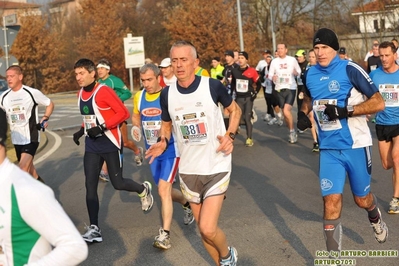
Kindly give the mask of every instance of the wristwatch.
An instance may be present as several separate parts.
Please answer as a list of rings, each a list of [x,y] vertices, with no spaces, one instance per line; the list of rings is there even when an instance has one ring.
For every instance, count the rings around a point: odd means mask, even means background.
[[[348,117],[352,117],[353,115],[354,110],[354,106],[350,105],[347,106]]]
[[[226,132],[226,134],[225,135],[230,137],[233,142],[235,139],[235,134],[231,132]]]

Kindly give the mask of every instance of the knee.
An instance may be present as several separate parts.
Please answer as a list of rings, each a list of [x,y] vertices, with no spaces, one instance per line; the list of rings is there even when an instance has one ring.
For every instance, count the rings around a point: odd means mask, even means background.
[[[357,205],[361,208],[369,208],[371,206],[372,202],[372,196],[370,193],[366,196],[362,197],[354,196],[354,200]]]
[[[164,186],[158,186],[158,193],[161,199],[171,198],[171,192],[169,188],[170,187]]]
[[[211,227],[204,225],[204,223],[200,223],[199,225],[198,223],[199,230],[202,238],[204,239],[211,240],[215,238],[216,234],[216,230]]]

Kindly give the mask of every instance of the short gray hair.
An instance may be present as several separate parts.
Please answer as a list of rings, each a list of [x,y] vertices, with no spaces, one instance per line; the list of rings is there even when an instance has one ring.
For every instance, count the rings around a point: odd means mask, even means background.
[[[148,63],[144,65],[139,69],[139,73],[141,74],[145,74],[148,70],[152,70],[157,78],[160,74],[160,71],[159,67],[152,63]]]

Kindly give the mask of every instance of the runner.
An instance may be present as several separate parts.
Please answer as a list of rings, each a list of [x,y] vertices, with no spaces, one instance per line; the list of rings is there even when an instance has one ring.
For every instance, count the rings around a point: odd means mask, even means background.
[[[45,130],[48,126],[48,121],[54,109],[54,104],[48,97],[38,90],[22,84],[23,76],[21,67],[17,65],[11,65],[6,72],[6,76],[9,89],[0,96],[0,108],[4,109],[7,115],[11,133],[11,139],[15,149],[20,168],[28,173],[40,181],[44,182],[42,178],[37,173],[33,163],[33,160],[40,142],[40,130]],[[38,109],[38,105],[45,106],[44,115],[39,120]]]
[[[177,172],[179,161],[179,154],[172,135],[170,139],[168,148],[161,156],[157,157],[151,165],[151,171],[155,182],[158,186],[158,191],[161,201],[162,226],[159,231],[159,235],[155,237],[153,246],[162,249],[168,249],[171,247],[170,240],[170,231],[173,213],[173,201],[181,204],[185,213],[184,218],[184,224],[188,225],[192,223],[194,219],[189,203],[184,197],[181,191],[172,187]],[[160,77],[160,70],[155,64],[146,64],[140,68],[140,78],[143,85],[144,89],[136,94],[134,98],[134,107],[132,119],[133,125],[133,139],[140,141],[141,135],[141,130],[143,131],[144,141],[147,149],[156,142],[159,135],[159,130],[161,126],[161,118],[160,95],[162,88],[159,83]]]
[[[102,238],[101,231],[98,225],[99,202],[97,190],[100,171],[104,161],[106,162],[110,175],[110,181],[114,188],[118,190],[124,190],[137,193],[141,199],[142,211],[149,211],[153,204],[153,197],[151,193],[151,183],[146,181],[141,185],[130,179],[126,179],[122,177],[123,156],[121,142],[121,134],[119,128],[120,123],[129,118],[129,112],[113,90],[105,85],[96,82],[96,66],[90,59],[81,59],[76,62],[74,67],[76,79],[81,89],[79,93],[79,100],[78,105],[83,118],[83,125],[78,132],[73,134],[73,140],[79,146],[79,138],[85,135],[85,143],[84,166],[86,193],[86,202],[91,225],[86,227],[86,231],[83,235],[84,240],[88,242],[102,242]]]

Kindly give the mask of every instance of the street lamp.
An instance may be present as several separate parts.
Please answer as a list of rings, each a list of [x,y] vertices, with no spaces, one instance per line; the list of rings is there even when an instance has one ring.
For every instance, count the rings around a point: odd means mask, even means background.
[[[242,51],[244,51],[244,44],[243,37],[242,26],[241,15],[240,0],[237,0],[237,11],[238,27],[239,33],[240,49]]]

